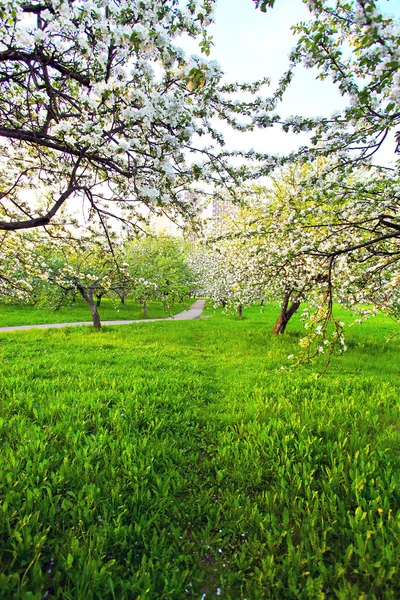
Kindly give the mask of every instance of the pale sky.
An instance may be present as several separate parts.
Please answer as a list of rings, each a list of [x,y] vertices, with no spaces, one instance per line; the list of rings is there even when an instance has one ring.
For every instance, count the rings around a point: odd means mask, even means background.
[[[288,56],[295,43],[290,27],[294,24],[309,17],[309,13],[300,0],[278,0],[274,9],[264,13],[257,9],[251,0],[217,0],[216,23],[209,28],[214,44],[209,58],[217,60],[225,74],[226,81],[253,81],[268,76],[271,80],[271,86],[263,90],[266,95],[271,94],[288,65]],[[329,81],[321,82],[315,80],[315,71],[310,69],[300,68],[293,81],[283,102],[276,111],[283,117],[298,114],[305,116],[330,115],[333,111],[346,106],[339,93]],[[284,154],[307,142],[308,138],[305,134],[297,135],[285,133],[278,127],[249,134],[234,132],[222,126],[229,149],[253,148],[257,151]],[[189,42],[184,45],[186,52],[199,54],[195,44]]]
[[[217,0],[216,23],[210,27],[209,32],[213,37],[214,45],[209,58],[219,61],[228,81],[251,81],[267,76],[272,80],[270,92],[274,90],[275,86],[288,65],[288,56],[296,41],[291,31],[291,26],[311,16],[301,0],[277,0],[274,8],[265,13],[256,8],[253,0]],[[314,116],[329,116],[336,110],[344,108],[348,104],[330,80],[320,81],[315,79],[317,70],[298,66],[295,77],[282,103],[276,111],[284,118],[291,115]],[[285,154],[308,142],[307,134],[296,135],[289,133],[285,133],[278,127],[244,135],[230,130],[223,126],[228,149],[253,148],[262,152]],[[380,5],[384,12],[400,15],[400,0],[381,0]],[[187,53],[200,54],[196,44],[191,40],[183,45]],[[388,160],[392,159],[392,149],[388,149]],[[268,87],[264,91],[268,95]]]

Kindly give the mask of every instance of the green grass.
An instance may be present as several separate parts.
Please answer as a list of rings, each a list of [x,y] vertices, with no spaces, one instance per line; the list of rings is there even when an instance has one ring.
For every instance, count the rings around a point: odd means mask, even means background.
[[[72,303],[57,310],[47,307],[38,307],[31,305],[26,305],[0,304],[0,327],[9,326],[29,325],[87,321],[91,321],[91,315],[90,310],[86,302],[81,299],[77,299],[76,303]],[[103,298],[99,310],[101,320],[130,320],[143,319],[141,304],[128,299],[123,306],[119,301]],[[190,299],[183,304],[176,304],[170,308],[170,312],[166,311],[160,302],[149,302],[147,306],[148,308],[149,318],[164,318],[180,312],[189,306],[194,301]]]
[[[0,431],[2,443],[0,497],[1,559],[0,598],[131,599],[180,600],[218,597],[225,600],[302,599],[396,599],[400,597],[400,573],[398,566],[400,531],[399,469],[400,463],[399,374],[400,354],[399,344],[385,341],[392,326],[382,317],[350,330],[347,355],[334,359],[327,374],[318,379],[313,374],[323,363],[291,372],[279,370],[289,353],[294,353],[301,331],[295,321],[284,338],[269,335],[275,314],[253,308],[242,321],[217,315],[210,319],[187,322],[142,323],[119,328],[31,331],[0,335],[0,352],[2,357]]]

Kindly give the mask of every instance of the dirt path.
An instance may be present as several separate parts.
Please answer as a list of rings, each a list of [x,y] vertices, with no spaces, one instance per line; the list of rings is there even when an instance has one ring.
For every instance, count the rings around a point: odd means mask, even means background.
[[[164,321],[181,320],[189,320],[196,319],[200,317],[205,305],[206,300],[198,300],[188,309],[177,314],[171,317],[152,319],[125,320],[102,321],[102,325],[125,325],[135,323]],[[35,329],[64,328],[65,327],[88,326],[93,325],[92,321],[86,322],[62,323],[49,324],[29,325],[4,327],[0,327],[0,333],[6,332],[21,331]]]

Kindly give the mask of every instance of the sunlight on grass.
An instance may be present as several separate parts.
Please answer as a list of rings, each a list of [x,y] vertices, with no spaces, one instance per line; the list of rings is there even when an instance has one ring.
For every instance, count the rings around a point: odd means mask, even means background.
[[[0,327],[9,326],[44,324],[72,322],[87,321],[91,321],[91,314],[88,306],[83,300],[79,299],[74,303],[61,307],[57,310],[46,307],[40,307],[25,305],[0,304]],[[143,319],[142,309],[140,304],[131,300],[127,299],[124,305],[114,300],[103,298],[99,310],[101,320],[132,320]],[[161,302],[147,302],[148,314],[148,318],[164,318],[178,313],[187,308],[194,301],[190,299],[181,304],[177,303],[171,307],[169,311],[164,308]]]
[[[0,428],[2,439],[2,464],[0,522],[3,533],[0,598],[147,599],[216,597],[218,588],[222,599],[313,598],[397,598],[400,587],[398,564],[400,532],[399,479],[400,448],[399,389],[399,344],[385,342],[391,324],[380,318],[350,330],[348,354],[334,359],[325,377],[315,378],[318,363],[290,373],[279,368],[297,348],[299,324],[295,322],[286,338],[269,335],[275,313],[252,308],[242,321],[216,315],[210,319],[176,323],[162,322],[107,328],[99,332],[81,328],[0,335],[2,363]]]

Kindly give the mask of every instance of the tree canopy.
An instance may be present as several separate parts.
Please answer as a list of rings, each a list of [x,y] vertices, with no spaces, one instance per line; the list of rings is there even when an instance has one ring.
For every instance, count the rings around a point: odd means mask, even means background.
[[[0,43],[0,230],[15,230],[47,225],[68,199],[85,198],[91,211],[103,222],[111,214],[125,223],[133,224],[143,216],[143,208],[175,215],[193,216],[193,206],[189,197],[181,195],[198,179],[217,185],[229,186],[240,179],[243,169],[232,169],[227,153],[219,149],[224,140],[211,121],[214,116],[227,120],[231,126],[241,128],[240,115],[247,114],[265,103],[261,99],[245,102],[229,99],[229,94],[242,88],[255,93],[262,83],[226,86],[221,84],[222,71],[218,63],[206,59],[210,43],[206,29],[213,17],[214,0],[180,3],[175,0],[90,1],[82,3],[54,0],[40,2],[21,0],[1,0],[0,5],[0,26],[3,34]],[[198,38],[203,55],[187,58],[175,41],[183,34]],[[207,137],[209,145],[194,145],[194,135]],[[41,198],[35,201],[34,190],[39,190]],[[215,149],[210,147],[209,140],[214,140]]]

